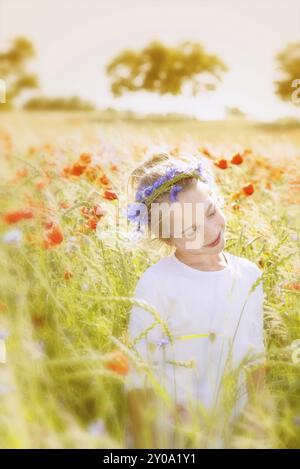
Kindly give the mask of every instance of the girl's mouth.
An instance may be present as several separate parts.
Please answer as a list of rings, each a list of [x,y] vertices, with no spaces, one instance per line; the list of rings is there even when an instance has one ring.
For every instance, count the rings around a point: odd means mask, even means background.
[[[217,238],[216,239],[216,240],[209,244],[205,245],[205,247],[213,247],[217,245],[220,241],[221,237],[221,232],[220,232]]]

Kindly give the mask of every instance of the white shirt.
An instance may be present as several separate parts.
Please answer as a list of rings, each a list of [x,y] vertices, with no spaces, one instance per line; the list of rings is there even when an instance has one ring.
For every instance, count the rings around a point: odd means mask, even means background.
[[[251,288],[263,272],[254,263],[245,258],[224,252],[227,262],[226,268],[216,271],[200,271],[183,263],[173,254],[163,258],[148,268],[141,276],[136,286],[134,297],[155,308],[168,327],[174,340],[172,344],[161,324],[156,322],[152,314],[141,306],[134,305],[131,310],[128,331],[130,340],[136,339],[145,329],[154,324],[135,344],[135,348],[147,364],[151,365],[155,378],[169,393],[176,401],[186,404],[189,398],[195,399],[206,408],[213,408],[220,397],[218,390],[228,357],[232,356],[231,369],[237,369],[239,364],[246,365],[264,360],[263,317],[263,308],[264,292],[261,278],[255,289],[250,293]],[[133,366],[125,382],[125,389],[136,387],[150,386],[146,374]],[[240,387],[235,408],[237,412],[247,401],[247,394],[244,376],[239,383]],[[190,368],[168,363],[168,359],[183,362],[192,360],[195,366]],[[178,337],[193,334],[205,334],[201,337],[191,337],[185,340]],[[242,363],[243,358],[248,361]],[[156,344],[163,340],[160,345]]]

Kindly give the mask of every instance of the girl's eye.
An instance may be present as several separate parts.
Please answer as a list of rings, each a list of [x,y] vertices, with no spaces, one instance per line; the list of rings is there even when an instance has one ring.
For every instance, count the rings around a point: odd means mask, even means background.
[[[209,215],[209,217],[211,217],[215,215],[216,211],[216,210],[215,208],[214,212]]]

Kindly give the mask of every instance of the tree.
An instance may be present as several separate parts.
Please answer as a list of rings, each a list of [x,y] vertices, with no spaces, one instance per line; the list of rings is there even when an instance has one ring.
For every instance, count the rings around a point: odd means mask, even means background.
[[[148,91],[162,95],[166,94],[177,95],[182,94],[184,85],[186,85],[191,89],[191,93],[194,97],[201,91],[209,91],[214,90],[217,84],[221,79],[221,74],[229,69],[218,56],[206,52],[201,44],[186,41],[173,48],[164,45],[158,41],[154,41],[140,51],[136,51],[128,49],[122,52],[107,65],[106,71],[111,80],[111,90],[114,96],[122,96],[124,92]]]
[[[292,43],[288,44],[284,50],[277,54],[276,59],[280,66],[278,67],[282,74],[282,79],[275,82],[276,89],[275,92],[282,100],[287,101],[292,101],[291,98],[294,89],[292,85],[293,81],[300,78],[300,43]]]
[[[227,117],[228,119],[237,120],[246,119],[247,115],[245,115],[247,114],[237,107],[227,107],[226,112]]]
[[[23,108],[27,110],[42,110],[57,111],[55,110],[64,111],[92,111],[96,109],[93,104],[80,98],[76,96],[66,97],[58,97],[52,98],[48,97],[38,96],[39,97],[34,97],[29,100],[24,104]]]
[[[0,110],[13,108],[16,99],[26,90],[30,89],[34,89],[38,87],[38,81],[36,76],[26,71],[26,66],[29,60],[35,57],[35,52],[32,44],[26,37],[18,37],[12,41],[9,49],[3,52],[0,52],[0,78],[4,81],[6,89],[6,103],[0,105]]]

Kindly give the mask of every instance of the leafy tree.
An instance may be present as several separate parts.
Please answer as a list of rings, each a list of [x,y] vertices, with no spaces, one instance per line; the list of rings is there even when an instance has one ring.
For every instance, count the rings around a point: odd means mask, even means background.
[[[111,80],[111,90],[114,96],[122,96],[124,92],[147,91],[157,93],[161,95],[167,94],[178,95],[184,92],[184,86],[189,87],[193,96],[195,96],[202,91],[207,91],[214,90],[217,84],[221,79],[221,74],[229,69],[217,55],[207,53],[201,44],[186,41],[182,43],[177,47],[167,47],[158,41],[154,41],[140,51],[136,51],[128,49],[123,51],[108,64],[106,68],[106,72]]]
[[[0,78],[5,81],[6,91],[6,103],[0,105],[0,110],[9,109],[13,107],[16,100],[25,90],[38,88],[38,81],[35,75],[27,72],[26,69],[27,64],[35,55],[34,49],[32,44],[26,37],[18,37],[11,42],[9,49],[3,52],[0,52]]]
[[[277,54],[276,59],[280,66],[278,67],[282,74],[282,79],[275,82],[276,89],[276,93],[282,100],[287,101],[291,101],[291,96],[294,90],[292,86],[293,81],[300,78],[300,42],[298,43],[294,43],[288,44],[284,50]]]
[[[82,99],[76,96],[66,97],[67,98],[60,97],[52,98],[40,96],[38,97],[34,97],[27,101],[24,105],[24,109],[29,110],[47,110],[54,111],[58,110],[71,111],[91,111],[96,109],[94,105],[89,102]]]
[[[246,113],[241,110],[240,108],[236,107],[227,107],[226,112],[227,118],[232,119],[244,119],[247,117]]]

